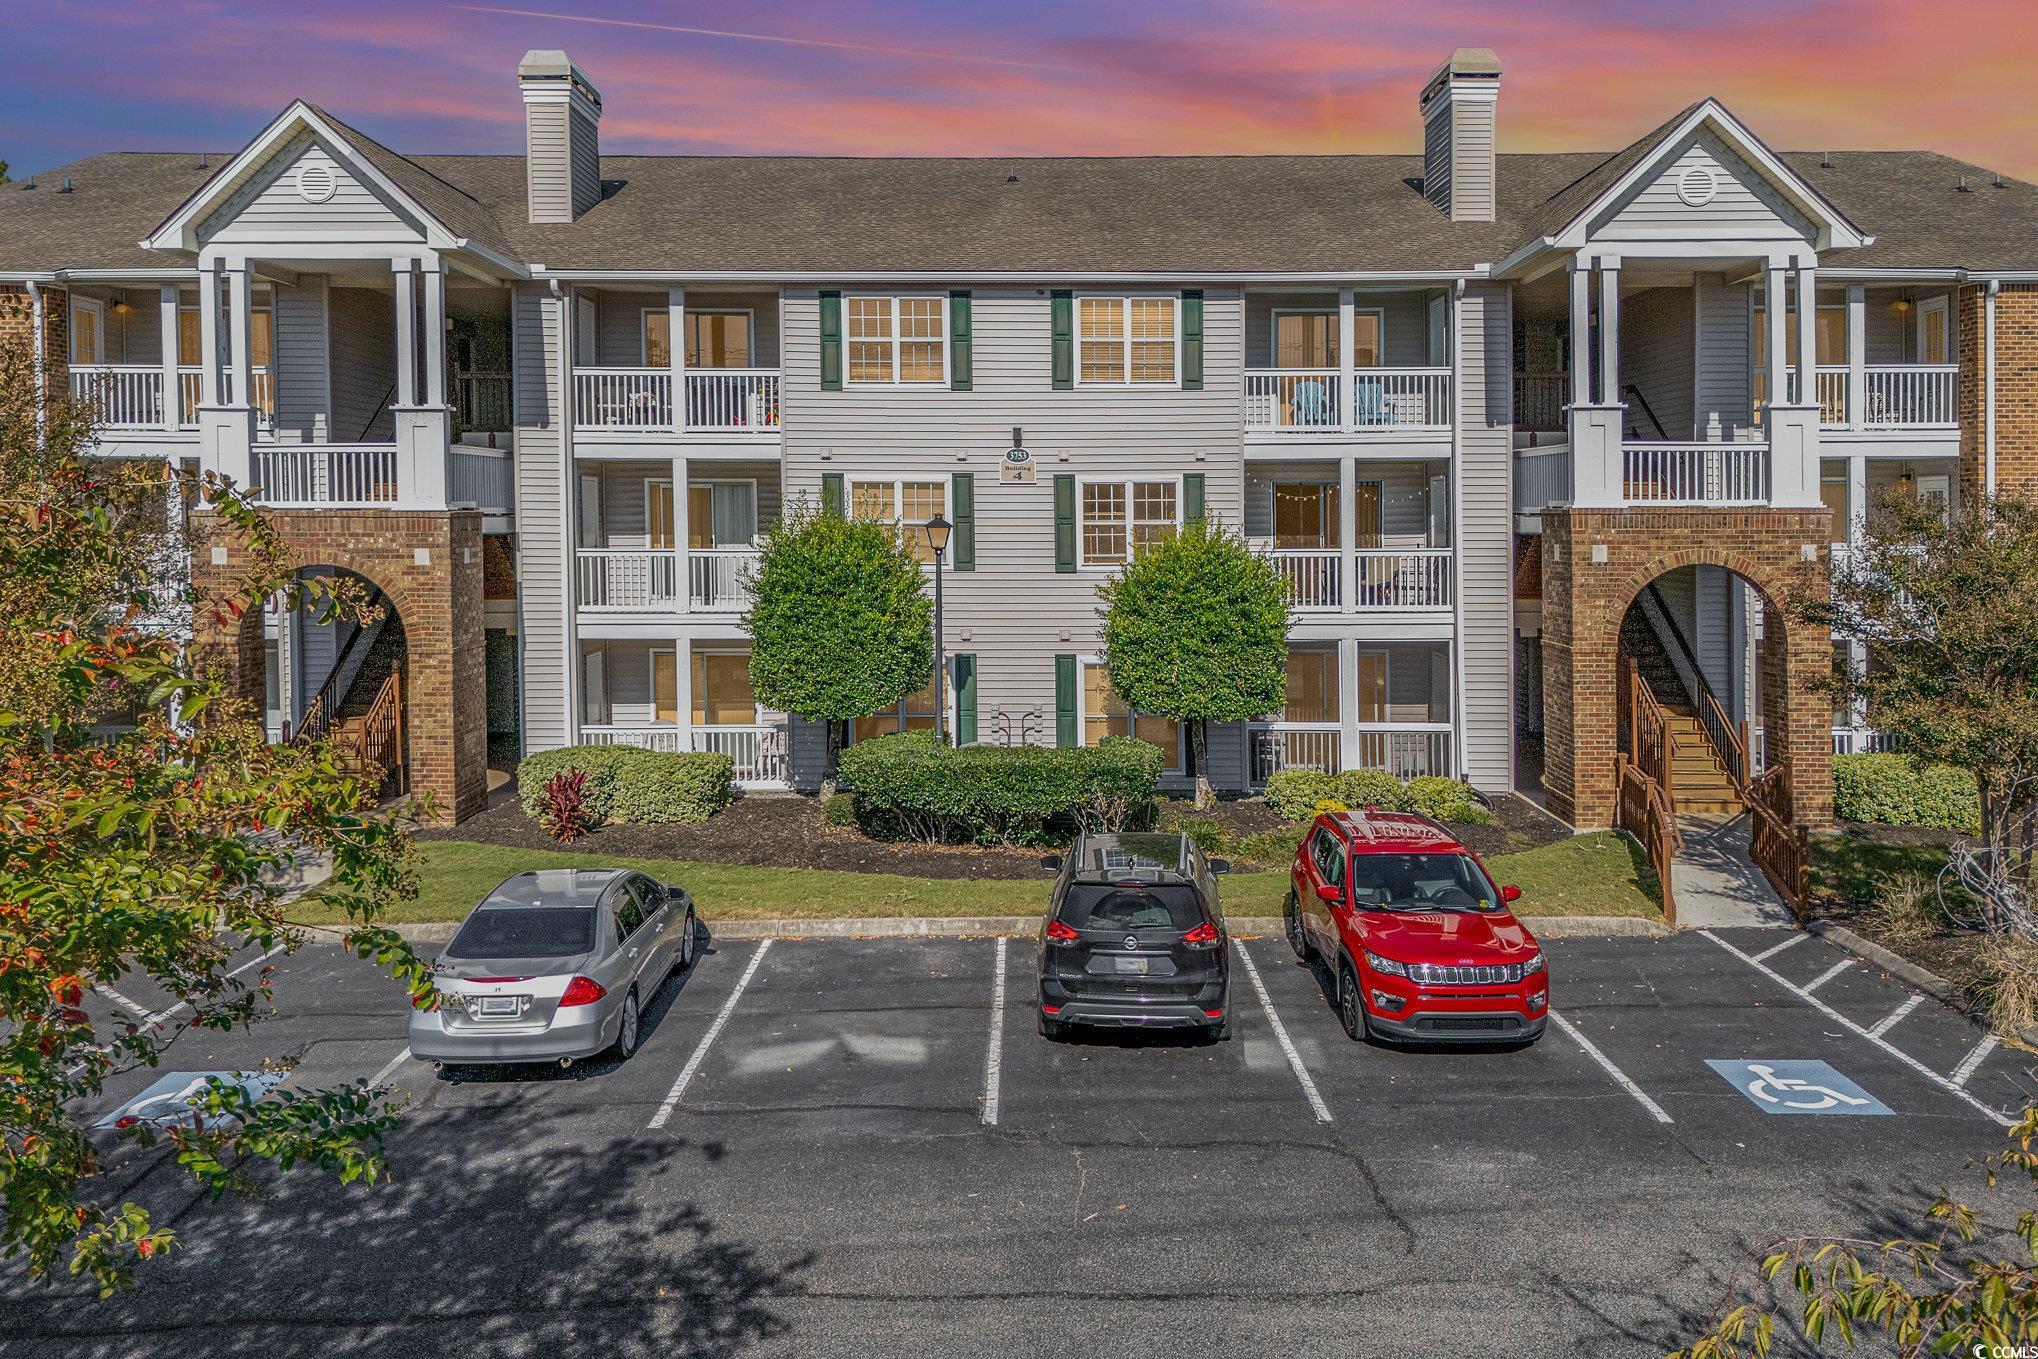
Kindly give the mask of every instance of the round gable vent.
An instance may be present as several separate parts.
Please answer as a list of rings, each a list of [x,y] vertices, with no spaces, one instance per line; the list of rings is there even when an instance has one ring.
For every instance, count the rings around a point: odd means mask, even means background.
[[[1713,200],[1717,189],[1716,179],[1711,170],[1701,166],[1694,166],[1684,171],[1677,181],[1677,192],[1681,202],[1693,207],[1704,206]]]
[[[310,203],[322,203],[331,200],[337,191],[337,179],[331,168],[318,164],[309,164],[300,168],[296,177],[296,187],[301,198]]]

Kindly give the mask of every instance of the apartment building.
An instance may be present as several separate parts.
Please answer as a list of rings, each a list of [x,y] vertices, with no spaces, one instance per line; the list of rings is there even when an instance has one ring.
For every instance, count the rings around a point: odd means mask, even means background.
[[[1249,790],[1290,764],[1460,775],[1493,792],[1526,785],[1579,825],[1614,820],[1638,668],[1738,774],[1789,767],[1789,807],[1800,825],[1830,820],[1830,753],[1873,746],[1875,734],[1810,687],[1833,649],[1777,606],[1843,553],[1877,497],[1893,489],[1942,501],[2038,486],[2038,189],[1926,151],[1775,152],[1717,101],[1701,101],[1613,153],[1501,154],[1500,66],[1491,51],[1461,49],[1411,95],[1408,155],[933,159],[601,155],[599,89],[563,52],[530,52],[515,73],[528,135],[517,155],[401,155],[315,105],[293,103],[237,153],[97,155],[0,189],[0,328],[33,347],[44,383],[98,403],[104,456],[176,459],[260,488],[304,570],[361,575],[391,607],[367,633],[270,613],[194,639],[268,707],[277,736],[338,729],[393,758],[454,817],[483,804],[487,761],[580,741],[727,751],[751,788],[817,786],[837,743],[948,719],[963,742],[1075,744],[1133,731],[1189,758],[1173,722],[1125,710],[1100,660],[1095,586],[1145,544],[1198,517],[1240,530],[1278,563],[1293,605],[1287,708],[1211,732],[1208,775],[1222,789]],[[938,513],[956,526],[944,563],[946,675],[892,710],[835,728],[760,707],[747,682],[744,579],[760,534],[799,503],[887,523],[929,560],[917,527]],[[196,553],[201,581],[231,575],[231,547]]]

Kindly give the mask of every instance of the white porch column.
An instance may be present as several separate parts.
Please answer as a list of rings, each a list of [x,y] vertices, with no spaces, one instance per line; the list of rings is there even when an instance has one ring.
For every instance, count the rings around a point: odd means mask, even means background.
[[[424,361],[423,405],[441,407],[447,406],[446,368],[446,308],[445,273],[439,260],[427,260],[423,271],[424,293],[423,329],[424,333],[423,357]]]
[[[1577,406],[1589,405],[1592,401],[1590,335],[1591,313],[1591,263],[1584,256],[1574,256],[1569,265],[1569,288],[1570,316],[1569,333],[1570,403]]]
[[[1580,253],[1570,261],[1570,310],[1569,357],[1572,396],[1567,416],[1572,460],[1571,504],[1596,507],[1620,506],[1624,500],[1623,409],[1617,399],[1594,401],[1591,293],[1593,257]],[[1610,322],[1602,291],[1601,344],[1606,345]],[[1610,278],[1617,306],[1618,260],[1611,275],[1602,275],[1602,290]]]
[[[1600,258],[1599,335],[1600,369],[1600,404],[1606,406],[1622,405],[1619,355],[1620,257],[1608,255]]]
[[[174,283],[163,283],[159,289],[160,360],[163,389],[160,427],[168,432],[175,432],[181,426],[182,398],[178,359],[179,321],[179,286]]]
[[[691,611],[692,565],[690,542],[688,460],[683,455],[672,458],[672,503],[671,530],[676,551],[678,608],[682,612]],[[678,375],[678,367],[675,363],[675,381]]]
[[[442,510],[450,504],[451,411],[445,404],[444,367],[444,284],[442,259],[429,253],[421,260],[410,258],[393,260],[397,384],[391,413],[397,465],[398,509]],[[417,280],[421,265],[425,278],[424,341],[420,345]],[[420,403],[420,359],[426,372],[424,386],[427,399]]]
[[[1338,316],[1338,350],[1340,370],[1338,405],[1339,429],[1348,431],[1354,428],[1356,372],[1355,363],[1355,289],[1346,288],[1339,291]]]
[[[418,351],[415,332],[415,260],[396,260],[394,267],[394,290],[396,382],[395,406],[412,408],[418,404],[417,378],[418,366]]]
[[[1339,771],[1357,768],[1360,748],[1358,674],[1358,639],[1348,637],[1338,640],[1337,665],[1338,707],[1340,728],[1339,745]]]
[[[1348,613],[1355,611],[1357,600],[1356,543],[1356,458],[1347,454],[1339,458],[1339,535],[1340,555],[1339,576],[1341,609]]]
[[[687,395],[685,387],[685,289],[676,287],[668,290],[667,304],[669,363],[672,398],[671,428],[676,432],[685,430],[687,422]],[[679,494],[682,460],[675,459],[675,497]],[[675,521],[681,523],[682,507],[675,502]],[[687,544],[682,536],[679,546],[683,551]]]
[[[1816,257],[1793,260],[1771,259],[1767,272],[1766,320],[1767,324],[1769,403],[1763,419],[1769,447],[1769,503],[1779,507],[1810,508],[1822,506],[1819,490],[1820,465],[1819,408],[1816,386]],[[1786,329],[1784,270],[1787,262],[1797,267],[1798,338],[1795,355],[1801,386],[1793,401],[1785,383]]]
[[[228,289],[230,361],[232,377],[230,405],[237,408],[253,407],[254,377],[251,365],[251,327],[252,299],[250,275],[246,259],[228,260],[226,275]]]
[[[202,466],[244,489],[254,482],[252,384],[248,367],[251,294],[246,259],[201,261],[201,315],[204,374],[211,382],[200,417],[200,445]],[[219,368],[218,332],[219,264],[225,264],[232,388],[230,392]]]
[[[209,265],[201,261],[198,284],[198,309],[200,324],[201,405],[213,408],[222,404],[219,364],[220,344],[219,319],[220,280],[216,261]]]
[[[1853,284],[1847,288],[1847,362],[1848,366],[1846,420],[1850,427],[1858,429],[1865,425],[1866,372],[1866,310],[1865,285]]]
[[[1857,452],[1848,458],[1848,521],[1845,527],[1846,541],[1855,542],[1861,537],[1867,511],[1867,457]]]
[[[1787,324],[1786,261],[1772,257],[1765,270],[1764,313],[1766,358],[1765,371],[1766,405],[1770,407],[1788,403],[1787,357],[1788,335]]]
[[[675,720],[678,730],[678,749],[684,752],[693,750],[691,640],[683,633],[674,639],[675,709]]]
[[[1796,270],[1796,307],[1798,326],[1796,362],[1800,376],[1800,386],[1797,398],[1799,403],[1812,406],[1820,405],[1816,378],[1817,356],[1817,305],[1815,264],[1801,260]]]

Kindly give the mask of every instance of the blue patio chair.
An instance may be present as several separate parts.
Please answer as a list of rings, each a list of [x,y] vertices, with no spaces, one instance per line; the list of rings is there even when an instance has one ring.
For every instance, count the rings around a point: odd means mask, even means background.
[[[1292,394],[1295,425],[1304,427],[1333,425],[1337,422],[1335,406],[1324,383],[1316,379],[1302,379],[1295,383]]]
[[[1354,389],[1354,421],[1361,426],[1389,423],[1383,383],[1377,380],[1357,380]]]

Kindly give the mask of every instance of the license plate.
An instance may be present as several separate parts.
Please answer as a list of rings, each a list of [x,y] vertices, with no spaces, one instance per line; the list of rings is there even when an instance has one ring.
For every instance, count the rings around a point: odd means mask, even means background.
[[[1142,957],[1120,957],[1115,960],[1117,973],[1125,974],[1148,975],[1151,969],[1151,964],[1149,959]]]
[[[477,998],[476,1014],[481,1017],[515,1017],[521,1013],[522,996],[482,996]]]

